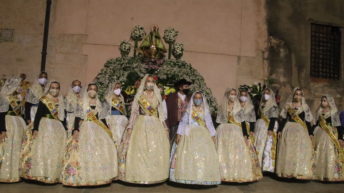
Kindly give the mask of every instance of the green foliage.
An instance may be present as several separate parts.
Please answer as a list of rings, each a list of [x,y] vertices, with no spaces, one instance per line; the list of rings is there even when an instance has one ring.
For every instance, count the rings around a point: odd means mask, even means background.
[[[159,87],[164,88],[165,95],[175,91],[173,87],[176,82],[181,79],[185,79],[192,82],[191,91],[202,91],[205,95],[207,97],[211,112],[215,115],[217,108],[217,104],[215,99],[212,94],[211,90],[207,87],[204,79],[197,70],[196,70],[188,63],[180,59],[183,55],[183,44],[175,43],[176,39],[178,35],[178,31],[173,28],[165,29],[163,38],[169,45],[169,60],[164,60],[163,54],[165,49],[157,27],[154,27],[147,36],[143,26],[137,25],[131,31],[130,37],[134,42],[134,56],[129,56],[131,45],[128,41],[122,41],[118,50],[121,52],[121,57],[108,60],[105,64],[104,67],[96,77],[95,81],[98,86],[100,99],[103,100],[109,85],[115,82],[121,82],[123,89],[127,95],[128,101],[129,103],[136,91],[135,83],[147,74],[158,76],[158,83]],[[162,57],[148,57],[153,53],[149,53],[151,47],[155,47]],[[172,51],[173,47],[173,56],[177,59],[170,59]],[[139,41],[141,41],[140,51],[138,45]],[[135,54],[138,50],[140,54]]]
[[[211,112],[215,113],[217,109],[217,105],[216,100],[213,96],[211,90],[207,87],[204,79],[197,70],[192,67],[191,64],[181,60],[176,60],[172,59],[164,61],[161,65],[148,65],[142,62],[142,58],[138,57],[118,57],[120,58],[110,59],[105,63],[104,67],[96,77],[95,80],[99,88],[99,96],[102,101],[109,85],[114,82],[117,81],[121,82],[123,86],[123,90],[125,90],[129,87],[132,88],[136,81],[142,78],[147,73],[158,76],[158,84],[163,86],[172,87],[177,81],[181,79],[185,79],[193,83],[191,87],[191,91],[203,91],[207,98],[210,106]]]

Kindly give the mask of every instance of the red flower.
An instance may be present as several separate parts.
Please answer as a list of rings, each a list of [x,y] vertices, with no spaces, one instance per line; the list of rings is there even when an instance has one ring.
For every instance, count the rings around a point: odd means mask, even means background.
[[[154,75],[153,78],[155,81],[159,81],[157,80],[159,79],[157,75]]]

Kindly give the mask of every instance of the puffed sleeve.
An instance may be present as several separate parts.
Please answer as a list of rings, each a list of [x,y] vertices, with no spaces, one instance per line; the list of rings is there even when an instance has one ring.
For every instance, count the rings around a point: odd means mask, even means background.
[[[186,127],[188,127],[189,119],[189,113],[187,112],[185,112],[183,116],[181,121],[180,122],[178,126],[177,134],[180,135],[185,135],[186,133]]]
[[[205,115],[205,119],[206,125],[211,135],[211,136],[215,136],[216,135],[216,131],[214,127],[214,126],[210,113],[206,113]]]

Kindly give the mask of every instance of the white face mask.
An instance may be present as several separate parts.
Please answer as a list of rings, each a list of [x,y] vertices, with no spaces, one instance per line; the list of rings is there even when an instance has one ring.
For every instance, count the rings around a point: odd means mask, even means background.
[[[88,92],[88,96],[92,98],[96,98],[95,97],[97,93],[95,90],[89,90]]]
[[[47,79],[45,78],[39,78],[38,81],[41,85],[45,85],[47,81]]]
[[[240,96],[240,98],[239,98],[241,102],[245,102],[249,99],[248,98],[247,96]]]
[[[74,93],[79,93],[81,89],[81,87],[79,86],[74,86],[72,89]]]
[[[271,96],[268,94],[264,94],[264,98],[266,101],[270,99]]]
[[[235,101],[233,100],[238,96],[234,95],[230,95],[229,98],[231,101]]]
[[[49,94],[55,97],[59,94],[59,89],[50,89],[49,92]]]
[[[115,95],[120,95],[121,93],[121,89],[119,88],[117,89],[115,89],[114,92]]]
[[[153,90],[154,88],[154,86],[155,84],[151,82],[149,82],[146,84],[146,88],[149,90]]]
[[[200,106],[203,102],[203,100],[201,99],[194,99],[193,101],[196,106]]]

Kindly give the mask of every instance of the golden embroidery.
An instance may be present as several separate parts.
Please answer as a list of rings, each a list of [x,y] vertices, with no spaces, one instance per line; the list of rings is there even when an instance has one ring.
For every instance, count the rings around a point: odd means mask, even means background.
[[[146,115],[158,117],[158,113],[157,109],[152,106],[145,98],[141,97],[139,101],[139,104],[142,109]]]
[[[272,145],[270,155],[273,162],[272,166],[273,165],[275,167],[276,154],[277,142],[277,135],[274,131],[272,134]],[[265,123],[267,128],[269,127],[270,121],[264,114],[265,113],[261,113],[261,118]]]
[[[44,95],[41,99],[42,103],[46,105],[46,106],[50,112],[53,118],[57,120],[59,120],[58,115],[58,104],[53,101],[47,97],[45,96]],[[50,116],[49,118],[51,118]]]
[[[308,129],[306,124],[298,115],[297,113],[296,115],[296,110],[295,110],[291,108],[290,109],[289,107],[288,112],[293,120],[297,123],[299,123],[305,130],[306,128],[306,130],[308,134]]]
[[[112,100],[112,107],[121,112],[121,114],[125,115],[126,114],[125,112],[125,108],[123,102],[120,98],[116,97],[113,97]]]
[[[325,118],[322,116],[320,116],[319,119],[319,124],[322,129],[328,134],[331,139],[332,142],[336,149],[337,159],[337,160],[340,164],[344,164],[344,150],[341,146],[338,140],[337,141],[337,136],[333,133],[332,128],[331,126],[327,124]],[[341,171],[341,175],[344,175],[343,172],[344,171]]]
[[[12,109],[13,110],[8,113],[10,114],[14,114],[12,115],[19,116],[21,113],[21,108],[23,104],[24,103],[21,103],[16,95],[12,95],[8,96],[9,103]]]
[[[194,120],[201,126],[206,127],[206,124],[204,120],[200,115],[202,112],[201,110],[196,110],[198,109],[193,108],[192,113],[192,115],[191,115]]]
[[[241,123],[235,121],[233,116],[232,116],[231,112],[228,112],[228,123],[234,124],[240,127],[241,127]]]
[[[111,131],[103,122],[99,121],[93,111],[89,111],[87,114],[87,120],[92,121],[102,128],[110,137],[112,140],[112,133]]]

